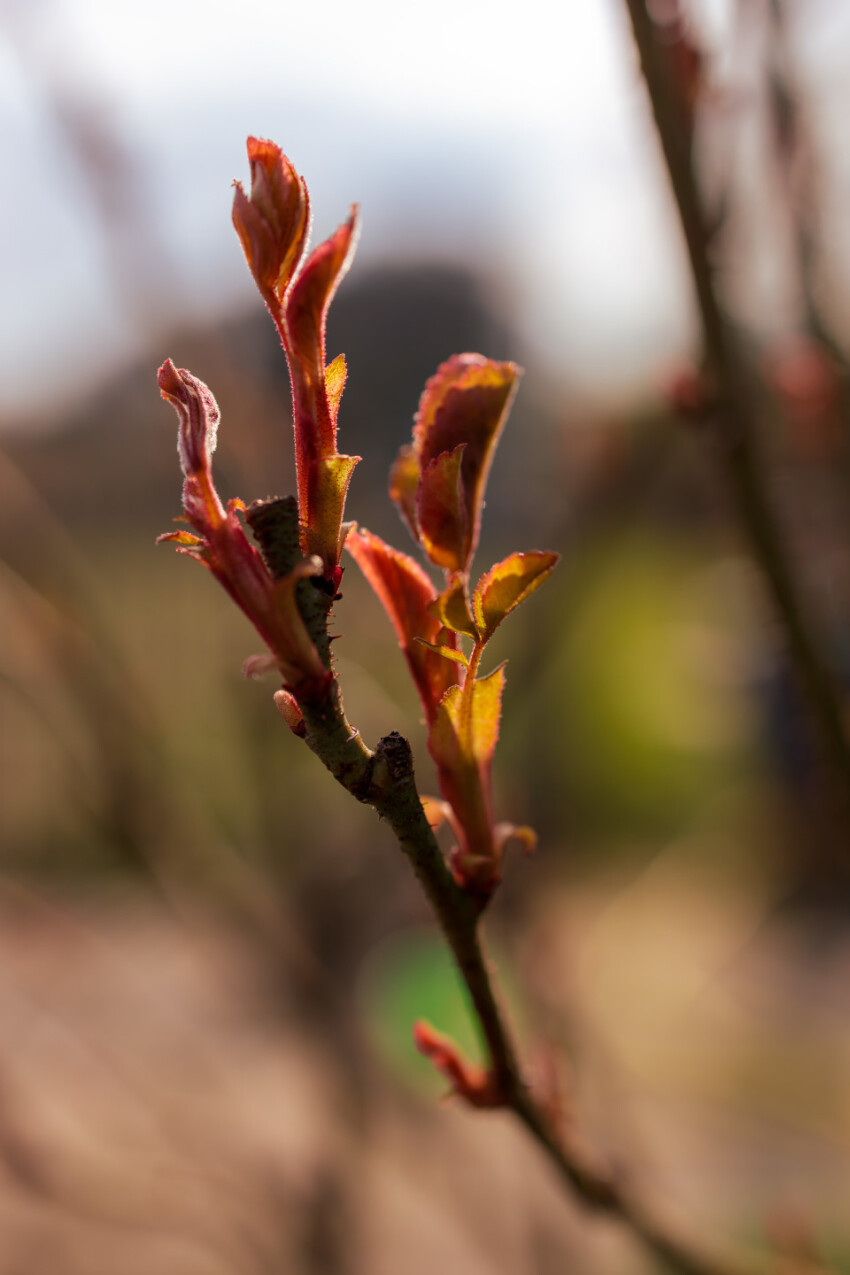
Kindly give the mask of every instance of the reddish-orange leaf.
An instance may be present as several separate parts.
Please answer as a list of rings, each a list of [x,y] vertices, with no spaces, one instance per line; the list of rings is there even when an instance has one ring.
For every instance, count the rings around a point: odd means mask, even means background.
[[[203,548],[206,542],[201,538],[196,535],[182,530],[168,533],[163,533],[156,538],[156,543],[172,542],[182,547],[199,548]]]
[[[433,584],[419,565],[407,555],[396,550],[365,529],[353,529],[347,538],[346,545],[383,605],[396,631],[424,708],[426,719],[431,723],[446,689],[457,684],[460,671],[456,664],[428,648],[428,643],[449,647],[456,646],[456,640],[428,610],[437,595]]]
[[[506,417],[520,371],[514,363],[499,363],[476,354],[453,355],[427,383],[421,399],[414,429],[414,447],[422,472],[444,452],[454,452],[459,445],[465,444],[461,472],[467,519],[462,555],[462,568],[467,567],[477,544],[484,490],[494,450]]]
[[[525,553],[514,553],[490,569],[480,580],[473,597],[473,613],[483,641],[487,641],[504,618],[508,614],[528,597],[550,576],[560,556],[552,552],[533,551]]]
[[[296,413],[306,411],[318,433],[316,442],[318,454],[331,454],[335,445],[335,429],[328,403],[325,386],[325,326],[328,309],[338,286],[350,263],[356,243],[357,209],[353,208],[349,219],[310,254],[293,285],[286,303],[285,322],[288,351],[295,383]]]
[[[429,558],[437,565],[451,571],[461,571],[465,564],[468,520],[461,477],[461,468],[466,445],[462,442],[452,452],[443,452],[423,467],[417,492],[416,511],[421,541]]]
[[[419,541],[416,507],[417,493],[421,472],[418,458],[414,447],[409,444],[402,447],[390,473],[389,493],[398,508],[403,520],[407,525],[415,541]]]
[[[305,248],[309,224],[309,201],[305,183],[278,146],[272,142],[251,137],[247,144],[251,175],[251,193],[246,195],[240,182],[236,182],[233,209],[233,220],[250,268],[264,298],[274,313],[282,301]]]

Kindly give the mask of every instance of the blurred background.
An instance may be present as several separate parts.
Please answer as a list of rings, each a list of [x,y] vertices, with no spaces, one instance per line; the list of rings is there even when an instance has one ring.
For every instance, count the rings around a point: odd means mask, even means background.
[[[280,495],[294,488],[286,366],[230,225],[231,180],[247,178],[246,134],[278,140],[310,184],[316,242],[361,203],[363,239],[331,314],[327,350],[348,356],[340,446],[364,458],[353,479],[348,515],[407,549],[385,490],[388,466],[409,432],[423,382],[450,353],[470,348],[527,369],[491,478],[478,568],[517,548],[558,548],[564,559],[554,579],[499,633],[497,657],[511,660],[497,767],[498,815],[539,829],[535,859],[511,862],[490,922],[495,953],[529,1056],[602,1152],[638,1165],[651,1190],[704,1231],[821,1255],[850,1270],[850,893],[824,809],[807,723],[761,581],[740,534],[693,394],[699,335],[680,235],[620,0],[391,6],[381,0],[197,4],[196,0],[0,0],[0,132],[4,152],[0,330],[0,1272],[373,1275],[383,1272],[649,1272],[655,1269],[627,1234],[562,1198],[547,1166],[506,1119],[438,1104],[442,1086],[413,1051],[409,1027],[418,1016],[478,1047],[418,889],[384,829],[327,778],[272,710],[272,682],[243,682],[239,669],[259,641],[206,574],[153,541],[180,511],[174,415],[159,399],[154,372],[167,355],[211,384],[223,411],[216,472],[223,497]],[[764,474],[836,679],[850,685],[848,524],[850,283],[850,8],[837,0],[656,0],[652,10],[691,78],[695,156],[721,289],[759,386]],[[351,564],[337,611],[337,654],[349,715],[370,743],[394,727],[411,736],[424,791],[435,788],[416,705],[392,631]]]

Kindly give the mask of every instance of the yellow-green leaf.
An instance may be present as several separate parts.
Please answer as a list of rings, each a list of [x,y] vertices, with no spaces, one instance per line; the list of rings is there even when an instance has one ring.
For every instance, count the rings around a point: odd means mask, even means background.
[[[360,458],[339,454],[329,456],[319,457],[312,463],[308,488],[309,502],[306,514],[306,552],[318,554],[328,568],[336,567],[344,539],[341,530],[346,495],[353,471]]]
[[[444,627],[477,640],[478,631],[471,613],[463,579],[455,579],[430,606],[430,613],[442,623]]]
[[[464,653],[457,649],[431,642],[417,636],[414,640],[435,653],[451,660],[465,667],[468,667],[469,660]]]
[[[328,404],[332,422],[336,426],[338,416],[339,406],[347,375],[347,368],[344,354],[339,354],[325,369],[325,385]]]
[[[453,686],[448,689],[442,699],[429,740],[430,750],[437,764],[455,771],[473,762],[478,768],[487,766],[492,758],[498,738],[502,691],[504,683],[504,664],[500,666],[489,675],[474,681],[471,688]]]
[[[487,641],[504,618],[508,614],[527,598],[550,576],[560,556],[553,552],[534,551],[526,553],[514,553],[490,569],[480,580],[473,598],[473,613],[483,641]]]

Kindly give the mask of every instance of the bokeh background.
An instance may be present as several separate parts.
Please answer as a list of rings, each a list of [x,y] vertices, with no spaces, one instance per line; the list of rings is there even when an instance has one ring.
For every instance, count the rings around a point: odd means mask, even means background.
[[[407,547],[385,489],[388,466],[408,434],[423,381],[449,353],[469,349],[522,362],[526,374],[492,474],[479,567],[517,548],[558,548],[559,573],[500,633],[498,657],[510,659],[497,780],[499,814],[539,829],[537,856],[511,862],[490,923],[495,952],[531,1061],[602,1153],[635,1166],[652,1192],[703,1232],[820,1253],[850,1270],[850,891],[839,861],[848,840],[826,822],[809,735],[784,647],[722,483],[714,438],[680,410],[699,339],[685,259],[623,6],[618,1],[430,4],[61,0],[4,0],[0,6],[0,133],[3,145],[0,332],[0,1272],[371,1275],[383,1272],[649,1272],[655,1269],[627,1234],[562,1198],[548,1168],[507,1119],[438,1104],[441,1087],[412,1049],[410,1023],[425,1016],[476,1050],[475,1035],[415,884],[384,829],[333,785],[273,712],[271,682],[244,682],[239,669],[258,641],[204,571],[153,542],[180,510],[173,412],[159,401],[154,371],[167,355],[211,384],[224,413],[216,464],[221,494],[249,499],[293,489],[286,366],[230,226],[231,180],[246,177],[245,135],[277,139],[309,181],[318,240],[361,203],[363,239],[331,314],[328,353],[349,359],[340,443],[363,460],[352,483],[349,516]],[[760,386],[764,475],[837,681],[850,683],[848,536],[848,343],[850,339],[850,9],[840,0],[697,0],[681,9],[653,5],[669,37],[699,49],[695,150],[722,292]],[[339,666],[350,716],[371,743],[394,727],[411,736],[423,789],[434,788],[416,705],[393,634],[351,564],[337,613]]]

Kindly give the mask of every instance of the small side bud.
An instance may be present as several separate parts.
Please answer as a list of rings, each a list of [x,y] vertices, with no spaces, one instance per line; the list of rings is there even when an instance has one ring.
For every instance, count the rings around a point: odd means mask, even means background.
[[[274,704],[281,716],[296,736],[304,737],[306,733],[306,726],[300,709],[293,695],[284,689],[280,689],[274,695]]]
[[[419,1019],[415,1024],[413,1030],[414,1043],[418,1051],[430,1060],[434,1067],[450,1082],[451,1092],[463,1098],[471,1105],[480,1109],[493,1109],[504,1105],[504,1098],[499,1092],[492,1074],[480,1066],[464,1059],[458,1048],[452,1040],[432,1027],[429,1023]]]

